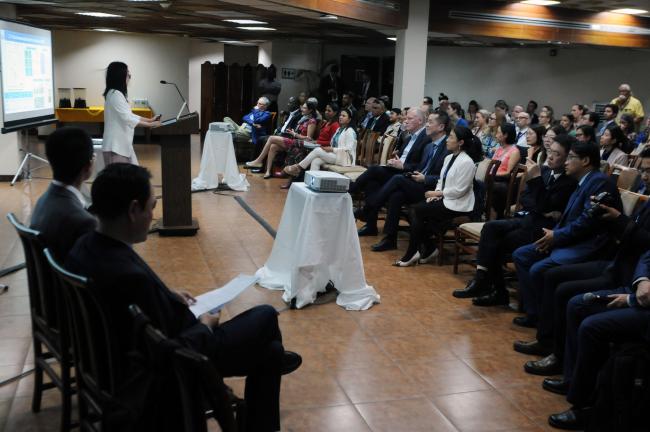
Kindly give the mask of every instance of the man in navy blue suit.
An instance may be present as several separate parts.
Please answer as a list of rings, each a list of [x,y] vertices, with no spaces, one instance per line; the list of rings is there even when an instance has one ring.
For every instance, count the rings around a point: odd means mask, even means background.
[[[448,153],[446,146],[447,135],[450,125],[449,116],[445,113],[439,114],[430,114],[426,126],[426,133],[432,141],[426,147],[424,151],[425,156],[416,171],[408,175],[395,175],[375,193],[366,197],[365,205],[362,210],[366,223],[366,228],[377,230],[377,213],[382,206],[387,205],[387,213],[383,230],[385,237],[378,243],[372,246],[372,250],[378,252],[397,248],[397,234],[401,209],[403,205],[415,203],[424,200],[424,192],[435,189],[445,157]]]
[[[408,111],[405,123],[406,131],[411,135],[410,140],[392,158],[388,160],[385,166],[376,165],[370,167],[361,175],[357,179],[350,187],[350,193],[364,192],[366,197],[372,196],[375,193],[394,176],[410,172],[417,171],[424,156],[424,151],[426,147],[431,141],[425,130],[426,114],[418,108],[412,108]],[[377,227],[365,226],[358,231],[360,236],[378,235]],[[364,219],[362,212],[357,211],[355,215],[357,218]]]
[[[537,321],[537,296],[543,288],[544,275],[547,270],[561,265],[578,263],[587,261],[610,244],[612,238],[605,227],[607,222],[594,216],[587,210],[592,206],[591,197],[607,191],[613,200],[613,207],[621,212],[622,204],[616,185],[604,174],[599,171],[600,163],[600,155],[598,147],[593,143],[578,142],[572,137],[571,150],[565,163],[566,173],[578,180],[578,187],[572,195],[557,225],[552,229],[543,229],[544,235],[534,243],[521,247],[513,252],[513,260],[516,266],[519,280],[519,288],[527,316],[517,317],[512,321],[519,326],[534,327]]]

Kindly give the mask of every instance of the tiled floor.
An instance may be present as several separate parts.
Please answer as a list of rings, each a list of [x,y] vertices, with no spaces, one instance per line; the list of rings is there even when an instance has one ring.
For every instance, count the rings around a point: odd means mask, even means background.
[[[563,398],[541,390],[541,378],[525,374],[522,364],[530,358],[513,352],[512,340],[533,338],[532,331],[516,328],[510,323],[513,313],[503,308],[481,309],[451,296],[452,289],[461,287],[472,272],[466,265],[459,276],[452,275],[451,266],[424,265],[413,268],[396,268],[389,265],[402,254],[407,239],[400,238],[400,251],[373,253],[368,248],[377,238],[361,238],[366,277],[382,296],[382,303],[365,312],[348,312],[332,303],[310,307],[297,311],[287,310],[280,293],[254,287],[228,306],[226,316],[232,316],[256,304],[268,303],[281,310],[280,321],[287,348],[301,353],[305,361],[299,370],[283,379],[281,402],[283,431],[305,432],[420,431],[547,431],[546,416],[568,407]],[[231,197],[205,192],[193,194],[193,211],[202,226],[197,236],[188,238],[161,238],[154,234],[137,249],[171,288],[185,288],[197,295],[226,282],[241,272],[253,274],[264,262],[272,247],[272,239]],[[22,271],[0,279],[12,288],[0,297],[0,381],[32,367],[26,274]],[[0,431],[54,431],[58,429],[60,398],[55,391],[46,392],[41,413],[31,413],[31,377],[0,387]],[[48,180],[37,179],[12,186],[0,182],[0,269],[24,261],[17,237],[3,215],[11,211],[26,221],[37,198],[47,186]],[[279,222],[286,192],[278,189],[283,180],[265,180],[250,174],[251,192],[238,193],[275,228]],[[160,184],[159,152],[156,145],[137,145],[138,158],[154,173],[154,184]],[[198,172],[198,140],[194,140],[193,174]],[[229,382],[241,395],[243,380],[233,380]]]

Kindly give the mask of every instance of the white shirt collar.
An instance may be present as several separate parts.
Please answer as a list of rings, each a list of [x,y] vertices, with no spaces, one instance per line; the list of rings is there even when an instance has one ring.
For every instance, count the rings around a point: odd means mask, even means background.
[[[71,185],[68,185],[64,183],[57,180],[52,180],[52,182],[51,183],[55,185],[66,189],[74,194],[84,208],[86,208],[87,204],[83,196],[83,195],[78,189]]]

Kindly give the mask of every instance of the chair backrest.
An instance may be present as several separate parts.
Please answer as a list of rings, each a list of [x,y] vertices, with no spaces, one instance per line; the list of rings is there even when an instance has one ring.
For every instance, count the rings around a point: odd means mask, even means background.
[[[604,174],[609,175],[611,174],[610,170],[610,166],[609,163],[603,160],[601,160],[599,170]]]
[[[501,160],[485,159],[478,165],[482,169],[481,164],[487,160],[488,162],[484,164],[485,171],[482,174],[482,180],[478,178],[476,173],[475,175],[475,179],[483,182],[485,193],[485,220],[488,221],[492,219],[492,207],[493,193],[496,175],[496,174],[501,163]]]
[[[379,132],[368,131],[364,135],[362,142],[361,151],[361,156],[360,160],[362,165],[369,166],[379,161],[375,161],[375,155],[377,147],[378,147],[377,142],[378,139],[381,134]]]
[[[632,192],[631,191],[619,188],[621,199],[623,206],[623,213],[628,217],[633,215],[636,210],[637,210],[647,202],[649,198],[648,196]]]
[[[70,321],[70,327],[72,335],[76,376],[79,383],[80,397],[87,404],[100,406],[102,401],[110,399],[115,395],[117,374],[116,345],[109,322],[102,307],[92,290],[92,282],[86,278],[69,272],[61,267],[47,248],[44,253],[54,273],[63,293]]]
[[[619,189],[630,190],[634,190],[634,188],[638,186],[640,179],[640,174],[638,170],[631,168],[633,169],[628,169],[620,170],[618,174],[617,181],[617,186]]]
[[[381,144],[380,156],[379,160],[379,164],[385,165],[391,154],[395,145],[396,137],[392,136],[387,136],[382,139]]]
[[[57,290],[58,286],[53,283],[53,275],[42,252],[45,246],[40,233],[21,224],[13,213],[8,213],[7,218],[15,229],[21,241],[25,257],[28,279],[28,286],[31,314],[35,332],[41,330],[48,336],[53,336],[59,340],[61,330],[65,331],[62,318],[65,313],[61,296]],[[55,346],[59,346],[61,341],[57,341]]]
[[[508,184],[508,190],[506,200],[506,207],[504,211],[504,216],[508,217],[515,211],[517,211],[517,207],[519,203],[521,194],[523,192],[525,184],[525,177],[527,170],[526,164],[518,164],[511,172]]]
[[[627,166],[631,168],[638,168],[638,166],[640,163],[640,159],[638,154],[629,154],[628,157]]]

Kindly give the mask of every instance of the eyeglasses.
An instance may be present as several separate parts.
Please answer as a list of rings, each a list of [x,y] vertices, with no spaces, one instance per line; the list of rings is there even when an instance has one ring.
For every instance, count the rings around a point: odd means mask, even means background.
[[[585,136],[584,133],[580,132],[576,132],[576,135],[574,136],[579,137],[583,137]]]
[[[582,158],[578,155],[574,154],[570,154],[567,156],[567,160],[577,160]]]

